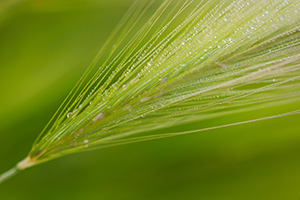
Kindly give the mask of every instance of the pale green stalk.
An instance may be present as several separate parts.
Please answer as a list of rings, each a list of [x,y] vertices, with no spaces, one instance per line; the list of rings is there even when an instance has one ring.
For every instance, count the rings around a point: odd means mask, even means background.
[[[14,167],[4,173],[0,175],[0,184],[3,183],[3,182],[17,174],[20,170],[16,167]]]

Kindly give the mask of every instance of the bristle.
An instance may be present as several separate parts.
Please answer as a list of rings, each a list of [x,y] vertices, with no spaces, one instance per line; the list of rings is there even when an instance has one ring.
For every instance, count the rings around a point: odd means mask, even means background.
[[[162,2],[158,1],[152,4],[146,1],[137,2],[129,10],[108,40],[105,50],[109,56],[104,59],[103,63],[99,63],[101,52],[97,57],[92,67],[88,69],[47,127],[34,144],[29,156],[32,158],[36,157],[36,152],[41,152],[36,159],[41,161],[76,152],[114,144],[126,143],[126,140],[140,141],[138,134],[148,130],[154,130],[180,123],[222,115],[225,108],[231,113],[231,109],[263,102],[275,103],[283,99],[294,99],[299,96],[300,80],[300,2],[295,0],[281,0],[263,1],[259,0],[177,1],[166,0]],[[159,138],[159,135],[146,135],[147,138]],[[152,11],[152,16],[144,20]]]

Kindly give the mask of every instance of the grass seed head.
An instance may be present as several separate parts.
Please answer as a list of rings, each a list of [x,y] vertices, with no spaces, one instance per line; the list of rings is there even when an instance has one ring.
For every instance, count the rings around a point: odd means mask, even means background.
[[[136,141],[171,136],[149,135],[139,137],[138,134],[172,125],[223,114],[226,109],[230,111],[240,107],[263,102],[274,102],[283,98],[290,99],[299,96],[300,53],[300,2],[295,0],[281,0],[263,1],[259,0],[191,1],[177,1],[167,0],[162,2],[137,1],[129,10],[108,39],[91,66],[76,85],[34,144],[28,157],[17,166],[23,168],[67,154],[102,147]],[[104,51],[107,58],[99,63]]]

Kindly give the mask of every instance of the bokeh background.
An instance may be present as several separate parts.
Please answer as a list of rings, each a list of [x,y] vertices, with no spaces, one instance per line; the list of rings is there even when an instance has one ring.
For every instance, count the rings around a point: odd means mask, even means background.
[[[179,136],[165,139],[124,145],[66,156],[26,170],[0,186],[0,200],[37,200],[44,199],[67,200],[92,199],[127,200],[203,199],[211,200],[270,199],[274,200],[291,199],[300,200],[300,114],[287,117]],[[133,1],[125,0],[2,0],[0,6],[0,172],[7,170],[26,156],[34,140],[70,90],[90,63],[113,28]],[[263,107],[250,111],[223,116],[198,122],[206,127],[256,118],[289,111],[300,108],[300,101],[290,101],[274,107]],[[188,124],[190,129],[194,124]]]

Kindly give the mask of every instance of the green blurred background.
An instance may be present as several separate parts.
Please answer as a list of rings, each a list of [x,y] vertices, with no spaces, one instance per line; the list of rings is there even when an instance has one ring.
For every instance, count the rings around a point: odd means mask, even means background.
[[[300,200],[300,115],[287,117],[176,137],[159,140],[124,145],[63,157],[26,170],[0,186],[0,200],[29,200],[52,199],[59,200],[94,199],[125,200],[144,199],[148,200],[179,199],[237,200],[242,199]],[[0,5],[0,159],[0,172],[7,170],[26,156],[34,140],[50,118],[53,113],[90,63],[113,28],[132,2],[132,0],[75,0],[71,1],[51,0],[1,0]],[[248,112],[229,115],[199,122],[205,127],[251,119],[289,111],[300,107],[300,100],[272,107],[268,107]]]

